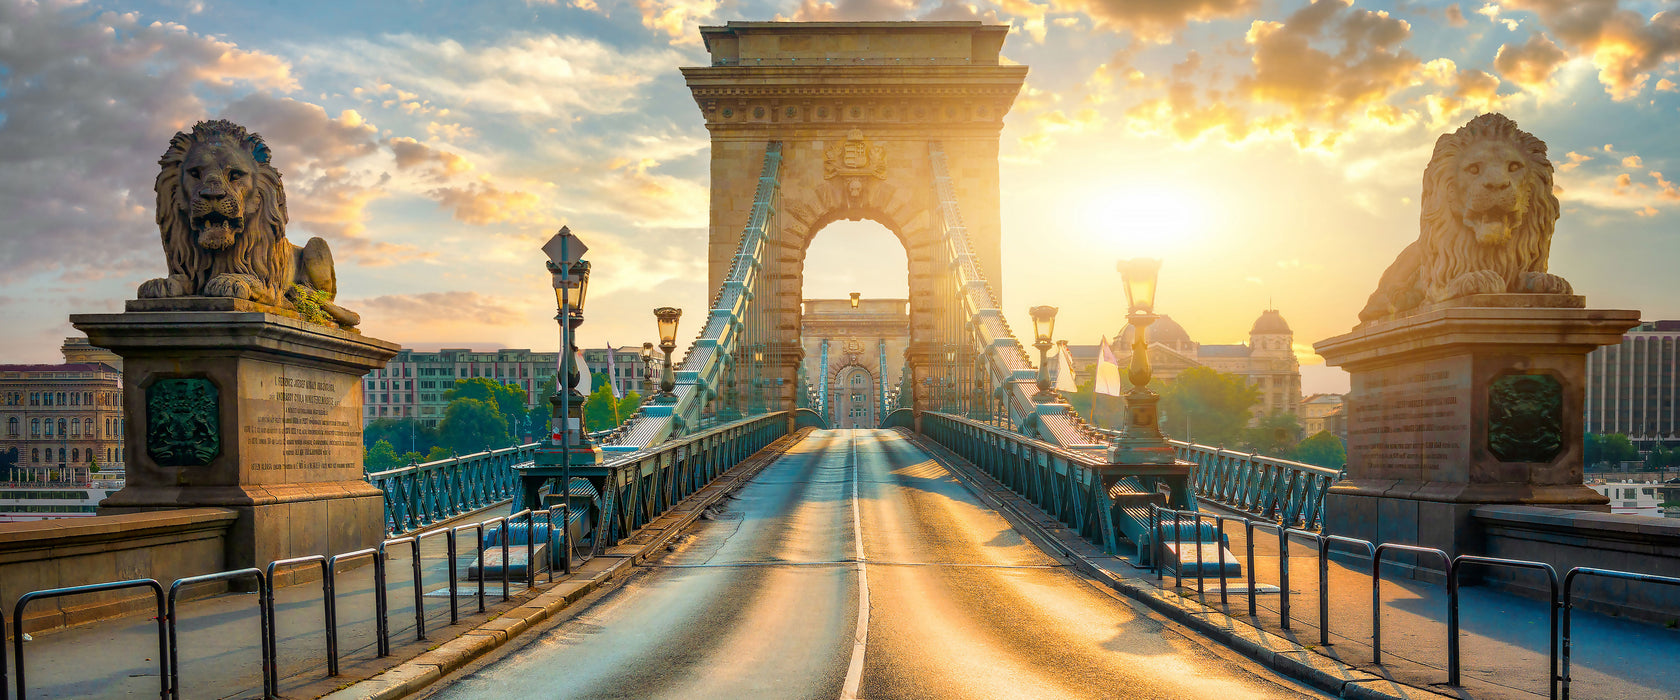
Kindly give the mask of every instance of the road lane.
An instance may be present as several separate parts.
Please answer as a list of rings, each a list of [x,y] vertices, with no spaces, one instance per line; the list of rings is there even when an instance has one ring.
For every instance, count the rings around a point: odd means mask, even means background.
[[[568,697],[609,698],[844,697],[857,643],[863,640],[861,661],[852,675],[859,698],[1112,697],[1185,698],[1299,698],[1301,689],[1262,677],[1179,636],[1125,601],[1087,582],[1019,535],[924,451],[895,431],[816,431],[740,489],[722,511],[700,521],[675,550],[580,614],[437,693],[440,698]]]

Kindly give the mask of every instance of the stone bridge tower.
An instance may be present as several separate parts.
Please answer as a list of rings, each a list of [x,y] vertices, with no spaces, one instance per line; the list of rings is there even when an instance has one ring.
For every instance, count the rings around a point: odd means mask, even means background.
[[[736,22],[701,29],[712,65],[681,69],[712,135],[709,286],[720,288],[751,212],[767,144],[782,143],[781,196],[768,275],[770,294],[756,302],[774,304],[774,340],[766,361],[766,376],[784,379],[783,406],[791,405],[800,360],[801,294],[807,246],[817,232],[833,221],[871,219],[892,231],[907,249],[912,339],[907,353],[917,391],[917,407],[927,406],[920,389],[928,378],[943,379],[963,323],[947,273],[942,237],[933,213],[937,203],[928,144],[938,141],[946,155],[959,209],[986,277],[1000,292],[999,132],[1028,71],[1025,66],[1000,64],[999,53],[1009,27],[971,21],[826,23]]]

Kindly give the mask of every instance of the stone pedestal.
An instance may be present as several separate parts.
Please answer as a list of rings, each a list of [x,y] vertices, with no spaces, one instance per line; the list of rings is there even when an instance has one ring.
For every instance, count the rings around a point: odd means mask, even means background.
[[[392,358],[400,346],[273,313],[271,307],[228,299],[188,298],[130,301],[128,313],[73,315],[70,321],[96,344],[124,357],[127,469],[127,485],[101,503],[101,514],[210,506],[234,509],[239,514],[227,537],[227,567],[262,566],[272,560],[304,555],[338,553],[377,545],[384,533],[382,493],[363,479],[362,375]]]
[[[1411,315],[1367,322],[1351,332],[1314,344],[1329,365],[1344,367],[1353,376],[1347,401],[1348,459],[1345,477],[1330,489],[1324,501],[1325,532],[1382,542],[1406,543],[1439,548],[1455,556],[1479,547],[1469,512],[1483,504],[1521,504],[1608,511],[1607,499],[1583,485],[1585,356],[1596,347],[1619,343],[1624,332],[1639,322],[1638,311],[1585,309],[1583,297],[1561,295],[1497,294],[1469,296],[1422,309]]]

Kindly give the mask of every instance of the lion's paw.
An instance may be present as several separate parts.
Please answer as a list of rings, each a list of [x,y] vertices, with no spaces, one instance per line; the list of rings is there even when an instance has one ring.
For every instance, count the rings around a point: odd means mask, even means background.
[[[1449,285],[1449,293],[1447,298],[1454,298],[1478,294],[1493,294],[1504,293],[1507,289],[1507,284],[1503,277],[1496,272],[1489,270],[1480,270],[1463,274],[1454,279]]]
[[[138,287],[137,298],[166,298],[184,296],[189,294],[186,277],[182,275],[173,275],[166,278],[151,279],[144,282]]]
[[[1556,275],[1542,272],[1525,272],[1519,278],[1519,290],[1529,293],[1573,295],[1572,286],[1564,279]]]
[[[247,275],[221,274],[210,279],[205,285],[203,291],[204,296],[233,298],[238,299],[253,299],[255,295],[254,286]]]

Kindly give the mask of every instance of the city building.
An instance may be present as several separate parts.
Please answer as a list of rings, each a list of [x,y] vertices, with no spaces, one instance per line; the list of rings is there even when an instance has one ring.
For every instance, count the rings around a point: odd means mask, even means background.
[[[1643,452],[1658,444],[1669,446],[1680,445],[1680,427],[1677,423],[1675,407],[1680,401],[1680,329],[1680,320],[1661,320],[1643,323],[1625,334],[1621,344],[1597,348],[1587,356],[1587,378],[1585,414],[1587,433],[1624,434]]]
[[[75,364],[89,364],[102,363],[114,368],[120,372],[124,367],[122,358],[109,350],[91,345],[86,337],[66,337],[61,347],[61,352],[66,363]]]
[[[807,380],[815,388],[818,397],[826,396],[828,423],[838,428],[878,427],[885,406],[887,387],[897,387],[903,379],[905,353],[910,344],[910,324],[907,299],[804,299],[802,308],[801,331]]]
[[[528,408],[547,398],[538,395],[544,383],[557,372],[559,353],[514,349],[483,351],[447,348],[432,352],[403,349],[382,369],[374,370],[364,377],[364,424],[380,418],[412,418],[432,427],[442,420],[448,402],[445,395],[459,379],[489,378],[506,385],[518,386],[527,392]],[[622,390],[640,387],[646,371],[640,359],[640,346],[614,348],[613,373]],[[607,373],[606,353],[604,349],[582,349],[591,373]],[[652,370],[655,377],[662,367],[656,357]]]
[[[122,373],[106,363],[68,363],[60,364],[22,364],[0,365],[0,456],[0,462],[12,468],[11,482],[88,483],[94,473],[117,474],[124,472],[123,432]]]
[[[1299,416],[1303,429],[1303,436],[1311,436],[1328,429],[1327,418],[1335,414],[1339,414],[1344,405],[1344,396],[1339,394],[1314,394],[1301,402]]]
[[[1261,401],[1253,408],[1254,419],[1277,413],[1301,414],[1301,379],[1298,361],[1293,350],[1293,332],[1277,310],[1265,310],[1251,326],[1248,344],[1215,345],[1198,343],[1170,316],[1162,314],[1148,327],[1149,357],[1154,377],[1168,383],[1187,368],[1202,366],[1242,376],[1259,389]],[[1134,332],[1129,323],[1111,345],[1121,367],[1128,367],[1131,358]]]
[[[609,376],[617,390],[617,395],[622,397],[632,390],[645,397],[649,395],[648,384],[650,380],[656,383],[663,366],[663,354],[655,349],[651,363],[645,367],[641,357],[641,346],[612,347],[613,361],[609,364],[607,358],[608,350],[604,348],[582,350],[585,362],[593,376]]]

